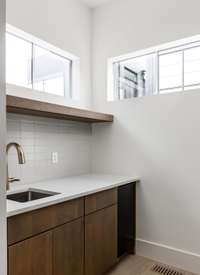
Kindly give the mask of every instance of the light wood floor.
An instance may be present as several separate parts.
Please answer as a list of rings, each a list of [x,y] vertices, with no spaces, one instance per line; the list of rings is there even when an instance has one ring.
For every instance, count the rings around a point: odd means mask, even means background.
[[[157,275],[155,274],[159,275],[159,273],[152,272],[151,269],[154,264],[158,264],[156,262],[146,258],[134,255],[133,257],[132,255],[126,257],[122,260],[119,263],[108,275]],[[180,271],[185,275],[198,275],[196,274],[186,272],[182,271],[184,270],[174,269]]]

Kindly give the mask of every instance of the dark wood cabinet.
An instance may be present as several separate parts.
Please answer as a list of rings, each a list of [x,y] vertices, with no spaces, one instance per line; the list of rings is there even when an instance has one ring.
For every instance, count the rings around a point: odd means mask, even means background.
[[[52,230],[20,242],[16,244],[9,246],[8,250],[9,258],[9,275],[84,275],[84,225],[83,218],[80,219],[67,223]]]
[[[84,241],[84,225],[83,221],[84,213],[84,198],[82,198],[58,204],[26,213],[8,218],[8,271],[8,275],[79,275],[83,274]]]
[[[8,274],[11,275],[52,275],[52,232],[47,232],[18,243],[9,247],[8,250],[8,261],[9,259]]]
[[[53,230],[53,274],[56,275],[84,275],[84,223],[83,218],[76,220],[59,227]]]
[[[104,191],[93,194],[86,197],[85,198],[85,215],[87,215],[94,212],[104,208],[108,207],[112,205],[117,204],[117,189],[115,188],[113,189]]]
[[[84,216],[84,198],[79,198],[81,199],[76,199],[62,203],[47,207],[36,210],[18,215],[7,218],[8,230],[8,246],[18,242],[41,233],[52,229],[58,226],[79,218]]]
[[[125,252],[133,252],[135,240],[135,186],[131,184],[120,188],[115,188],[87,196],[18,215],[9,217],[7,221],[8,229],[8,275],[103,275],[116,263],[118,258]]]
[[[114,206],[108,207],[93,213],[85,217],[85,275],[102,275],[107,271],[116,263],[117,259],[117,205],[112,205]]]

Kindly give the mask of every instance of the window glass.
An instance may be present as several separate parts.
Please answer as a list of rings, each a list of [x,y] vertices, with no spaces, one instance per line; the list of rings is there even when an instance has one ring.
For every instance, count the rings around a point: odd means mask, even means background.
[[[38,46],[34,45],[34,49],[33,78],[33,88],[41,91],[62,96],[69,96],[71,88],[71,61],[65,58],[59,56],[49,51]]]
[[[114,64],[115,84],[114,82],[115,88],[115,97],[119,99],[123,99],[127,98],[138,97],[153,94],[155,88],[154,83],[155,83],[154,79],[155,72],[154,74],[155,68],[155,55],[147,55],[145,56],[139,57],[128,60],[124,62],[119,62]]]
[[[13,35],[7,33],[6,36],[6,82],[9,83],[13,84],[30,88],[32,88],[31,74],[31,70],[32,48],[32,44],[24,40]]]
[[[173,52],[175,53],[166,54],[159,56],[159,87],[160,91],[166,92],[169,89],[174,89],[178,88],[182,86],[183,78],[182,73],[183,59],[182,52]]]
[[[197,48],[193,48],[185,50],[184,55],[184,85],[187,85],[185,86],[200,84],[200,47],[195,47]]]

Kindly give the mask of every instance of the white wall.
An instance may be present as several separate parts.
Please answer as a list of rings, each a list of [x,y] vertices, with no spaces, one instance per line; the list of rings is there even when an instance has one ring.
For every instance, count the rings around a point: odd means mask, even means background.
[[[178,0],[161,1],[157,0],[146,1],[126,0],[118,0],[95,9],[93,16],[93,101],[95,110],[115,113],[115,123],[111,127],[100,125],[93,126],[93,171],[107,173],[137,175],[141,176],[141,182],[138,186],[137,195],[137,225],[138,253],[198,272],[200,268],[200,246],[199,242],[200,222],[199,214],[200,204],[200,122],[200,92],[196,91],[186,93],[147,97],[138,99],[125,100],[120,102],[106,102],[106,90],[107,58],[131,52],[200,33],[199,0],[188,1]]]
[[[0,275],[6,275],[6,256],[7,252],[6,245],[6,210],[5,191],[6,181],[5,176],[6,172],[5,157],[5,61],[4,63],[5,55],[5,51],[4,47],[5,41],[4,42],[5,22],[5,0],[0,0],[0,62],[0,117],[0,237]]]
[[[90,68],[91,62],[90,57],[91,35],[91,12],[88,7],[77,0],[36,0],[32,1],[22,0],[17,1],[7,0],[7,6],[6,13],[7,17],[6,21],[10,24],[41,39],[77,56],[81,58],[81,75],[80,84],[81,88],[80,95],[80,101],[77,101],[76,105],[80,107],[87,108],[91,106],[91,93]]]

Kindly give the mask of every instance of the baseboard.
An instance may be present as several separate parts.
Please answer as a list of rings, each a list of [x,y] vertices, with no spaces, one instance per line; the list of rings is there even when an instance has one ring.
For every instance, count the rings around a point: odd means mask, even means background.
[[[181,268],[187,271],[193,272],[199,275],[200,273],[200,255],[168,246],[161,244],[140,239],[136,239],[136,254],[139,255],[150,258],[154,260],[168,264],[178,268]]]

